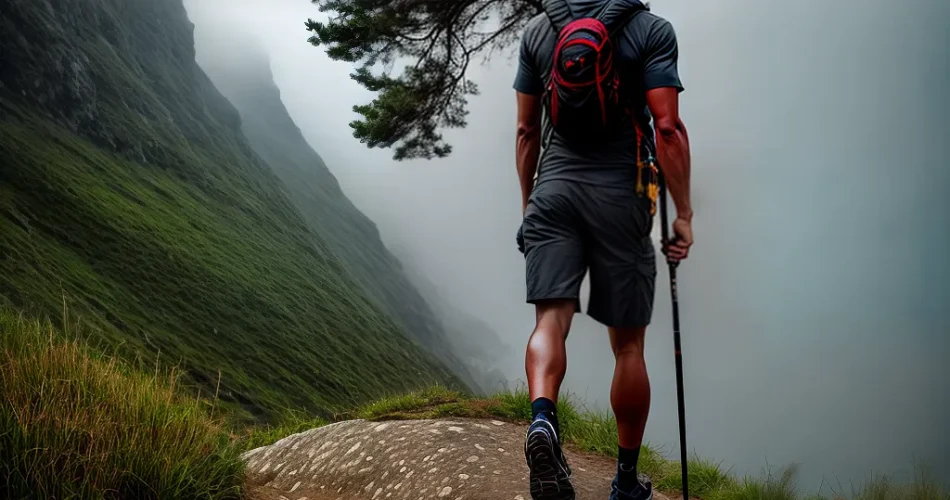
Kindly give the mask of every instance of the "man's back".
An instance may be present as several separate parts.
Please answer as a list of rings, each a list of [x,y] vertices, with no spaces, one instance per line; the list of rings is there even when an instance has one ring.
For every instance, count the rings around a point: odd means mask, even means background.
[[[619,30],[614,40],[618,58],[618,69],[623,85],[632,97],[634,115],[640,118],[641,126],[648,137],[652,136],[645,99],[646,90],[665,86],[683,90],[677,71],[677,45],[674,31],[670,23],[648,11],[641,11]],[[636,178],[636,133],[633,122],[603,143],[588,147],[576,144],[569,144],[546,126],[545,136],[549,138],[540,161],[539,182],[554,179],[559,179],[608,186],[634,185]],[[514,88],[521,93],[532,95],[542,95],[550,77],[557,34],[546,14],[540,14],[528,22],[522,42],[519,66]],[[575,18],[596,15],[607,3],[619,0],[566,0]]]

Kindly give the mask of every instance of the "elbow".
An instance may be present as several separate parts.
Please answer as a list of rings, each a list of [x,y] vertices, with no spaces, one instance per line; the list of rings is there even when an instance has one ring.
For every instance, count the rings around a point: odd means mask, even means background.
[[[527,139],[533,138],[540,135],[540,127],[538,123],[528,122],[523,122],[519,121],[517,127],[517,134],[518,138]]]
[[[679,134],[684,131],[685,127],[681,120],[677,118],[665,118],[656,120],[655,124],[657,136],[665,140],[673,140]]]

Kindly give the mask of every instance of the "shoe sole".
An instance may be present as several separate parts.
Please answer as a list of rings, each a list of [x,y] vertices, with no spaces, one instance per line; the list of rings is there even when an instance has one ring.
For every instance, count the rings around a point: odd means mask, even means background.
[[[528,434],[525,446],[525,456],[530,472],[530,492],[533,500],[575,500],[575,492],[569,474],[558,460],[555,449],[549,436],[544,431],[537,431]]]

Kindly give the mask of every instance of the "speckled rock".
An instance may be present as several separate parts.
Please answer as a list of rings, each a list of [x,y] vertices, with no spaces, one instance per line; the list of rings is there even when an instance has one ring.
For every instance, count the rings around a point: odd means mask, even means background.
[[[496,421],[467,420],[378,421],[357,420],[342,422],[290,436],[272,445],[246,452],[251,498],[255,500],[329,500],[384,499],[439,500],[529,500],[527,470],[523,454],[524,426]],[[574,482],[579,500],[607,498],[615,467],[613,460],[568,451],[568,458],[575,474]],[[659,494],[656,500],[669,500]]]

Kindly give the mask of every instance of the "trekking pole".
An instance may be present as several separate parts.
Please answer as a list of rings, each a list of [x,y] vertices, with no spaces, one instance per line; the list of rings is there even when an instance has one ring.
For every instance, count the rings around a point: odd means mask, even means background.
[[[669,270],[672,308],[677,389],[681,457],[683,500],[689,500],[688,485],[688,468],[686,436],[685,406],[681,342],[676,269],[679,263],[667,259]],[[660,175],[660,202],[662,241],[664,246],[670,241],[666,187],[665,179]]]

